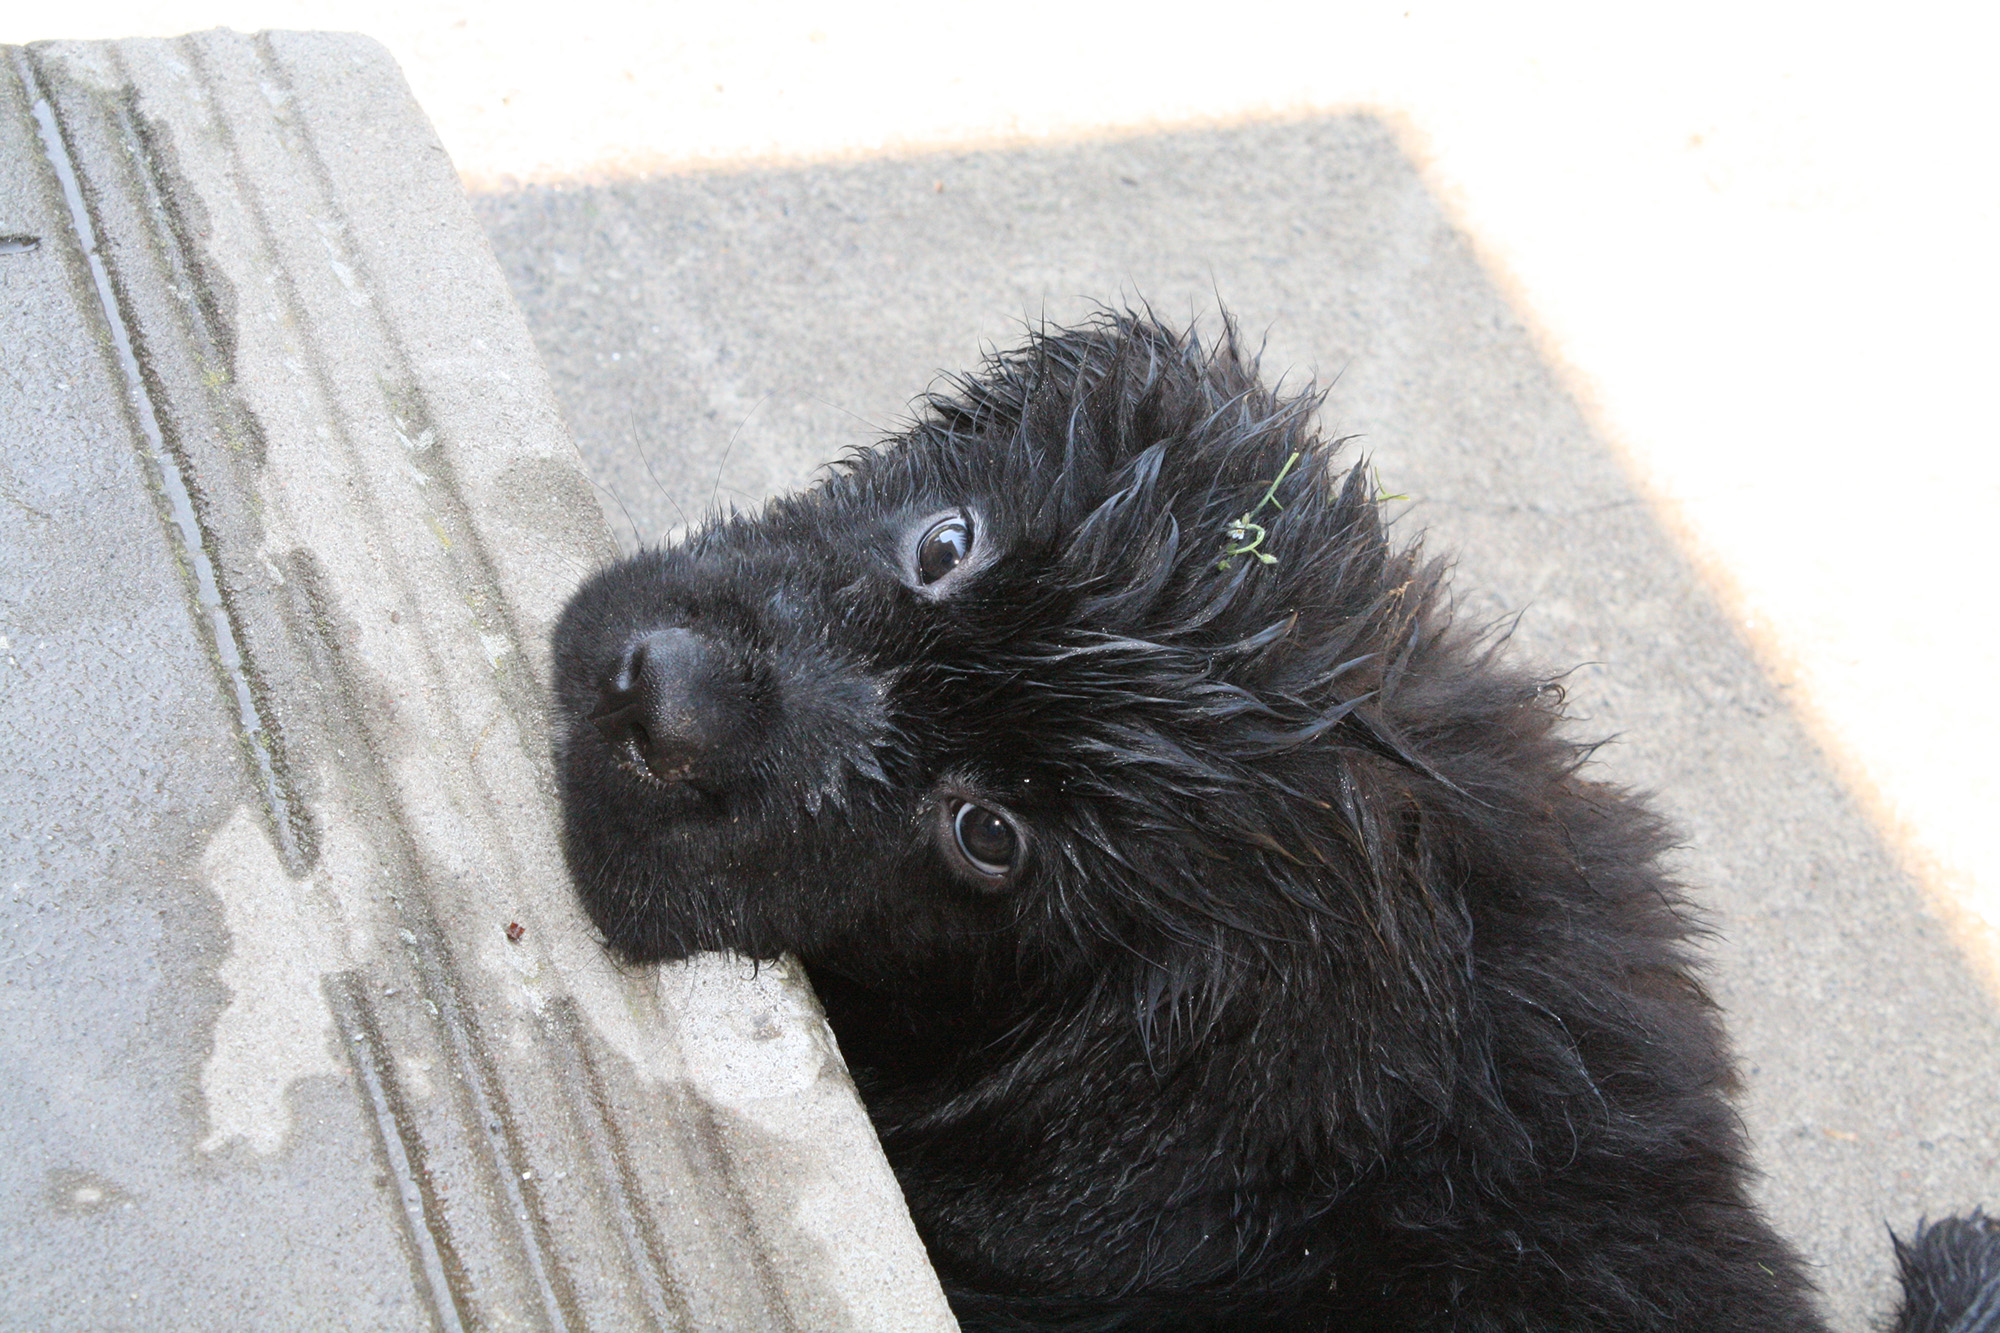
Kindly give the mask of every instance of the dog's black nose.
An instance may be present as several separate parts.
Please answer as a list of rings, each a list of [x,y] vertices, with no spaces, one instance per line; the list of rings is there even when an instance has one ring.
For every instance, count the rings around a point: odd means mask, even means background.
[[[712,757],[742,731],[745,696],[722,650],[710,639],[682,627],[653,632],[632,643],[603,682],[600,705],[590,719],[616,752],[641,762],[660,782],[677,783],[689,780],[704,760]]]

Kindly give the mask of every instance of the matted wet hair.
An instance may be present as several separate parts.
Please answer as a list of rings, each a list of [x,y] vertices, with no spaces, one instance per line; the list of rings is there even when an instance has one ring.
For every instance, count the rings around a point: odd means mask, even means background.
[[[1695,921],[1658,859],[1670,836],[1643,800],[1590,777],[1589,746],[1562,729],[1562,691],[1503,659],[1503,637],[1454,624],[1443,565],[1386,533],[1373,472],[1315,429],[1318,393],[1272,391],[1226,320],[1213,341],[1122,310],[1044,330],[920,400],[907,430],[840,463],[822,484],[602,571],[578,593],[555,634],[566,841],[583,899],[613,945],[638,960],[723,948],[805,961],[959,1317],[966,1329],[1819,1329],[1798,1262],[1750,1207],[1728,1052],[1687,950]]]

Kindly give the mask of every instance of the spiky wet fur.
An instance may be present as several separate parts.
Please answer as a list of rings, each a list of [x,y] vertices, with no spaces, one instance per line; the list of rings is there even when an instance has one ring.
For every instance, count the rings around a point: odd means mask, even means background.
[[[1976,1209],[1971,1215],[1920,1225],[1908,1243],[1896,1239],[1895,1249],[1906,1297],[1904,1308],[1893,1327],[1893,1333],[2000,1333],[2000,1221]]]
[[[923,401],[911,428],[805,491],[609,568],[581,589],[555,634],[567,848],[586,904],[614,946],[639,961],[722,948],[804,960],[965,1329],[1784,1330],[1820,1328],[1797,1260],[1751,1209],[1726,1044],[1690,961],[1691,914],[1658,859],[1670,836],[1645,803],[1588,775],[1588,748],[1561,731],[1561,691],[1503,660],[1496,639],[1453,623],[1441,564],[1386,537],[1370,472],[1314,432],[1315,395],[1269,392],[1229,328],[1214,343],[1112,312],[1072,330],[1045,330]],[[722,645],[753,688],[754,732],[706,790],[668,790],[620,767],[585,718],[620,646],[662,626],[691,626]],[[1025,872],[997,896],[955,877],[936,845],[936,803],[951,792],[1004,805],[1029,831]],[[968,512],[991,549],[949,597],[927,596],[907,575],[912,531],[952,509]],[[1303,454],[1260,517],[1273,563],[1222,558],[1226,525],[1251,509],[1295,450]]]

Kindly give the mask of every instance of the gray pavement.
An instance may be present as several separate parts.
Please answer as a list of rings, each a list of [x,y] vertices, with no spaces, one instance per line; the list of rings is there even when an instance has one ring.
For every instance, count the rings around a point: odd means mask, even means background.
[[[207,33],[179,40],[0,48],[0,594],[0,1329],[74,1329],[946,1329],[952,1319],[817,1006],[796,971],[713,957],[657,971],[619,967],[577,907],[559,851],[546,712],[548,631],[570,589],[613,548],[520,316],[441,148],[384,50],[359,36]]]
[[[1882,1315],[1894,1286],[1884,1226],[2000,1199],[2000,1015],[1718,608],[1383,126],[1364,116],[1335,116],[1235,129],[1183,131],[1077,145],[685,176],[474,197],[614,526],[626,545],[659,539],[715,503],[745,503],[808,480],[818,466],[881,435],[937,371],[970,368],[984,344],[1012,342],[1028,320],[1073,318],[1095,301],[1146,300],[1169,319],[1212,310],[1219,295],[1254,337],[1268,334],[1268,371],[1336,380],[1325,420],[1375,459],[1388,488],[1411,496],[1400,528],[1457,554],[1461,613],[1485,621],[1523,611],[1514,650],[1569,676],[1579,734],[1617,738],[1599,754],[1607,775],[1655,791],[1687,835],[1680,865],[1715,926],[1711,978],[1742,1055],[1744,1106],[1774,1218],[1814,1263],[1837,1328],[1860,1331]]]

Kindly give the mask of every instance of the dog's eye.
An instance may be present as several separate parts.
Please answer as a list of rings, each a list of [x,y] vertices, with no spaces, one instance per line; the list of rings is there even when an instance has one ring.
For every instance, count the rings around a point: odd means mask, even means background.
[[[996,887],[1018,867],[1022,851],[1022,839],[1010,817],[999,811],[967,801],[957,801],[946,805],[948,850],[962,869],[991,887]]]
[[[994,810],[968,803],[960,805],[954,820],[954,830],[959,848],[975,867],[989,874],[1003,874],[1012,867],[1019,842],[1008,822]]]
[[[932,524],[918,543],[916,555],[918,577],[922,584],[929,585],[938,581],[964,561],[971,551],[973,536],[970,521],[962,515],[954,515]]]

